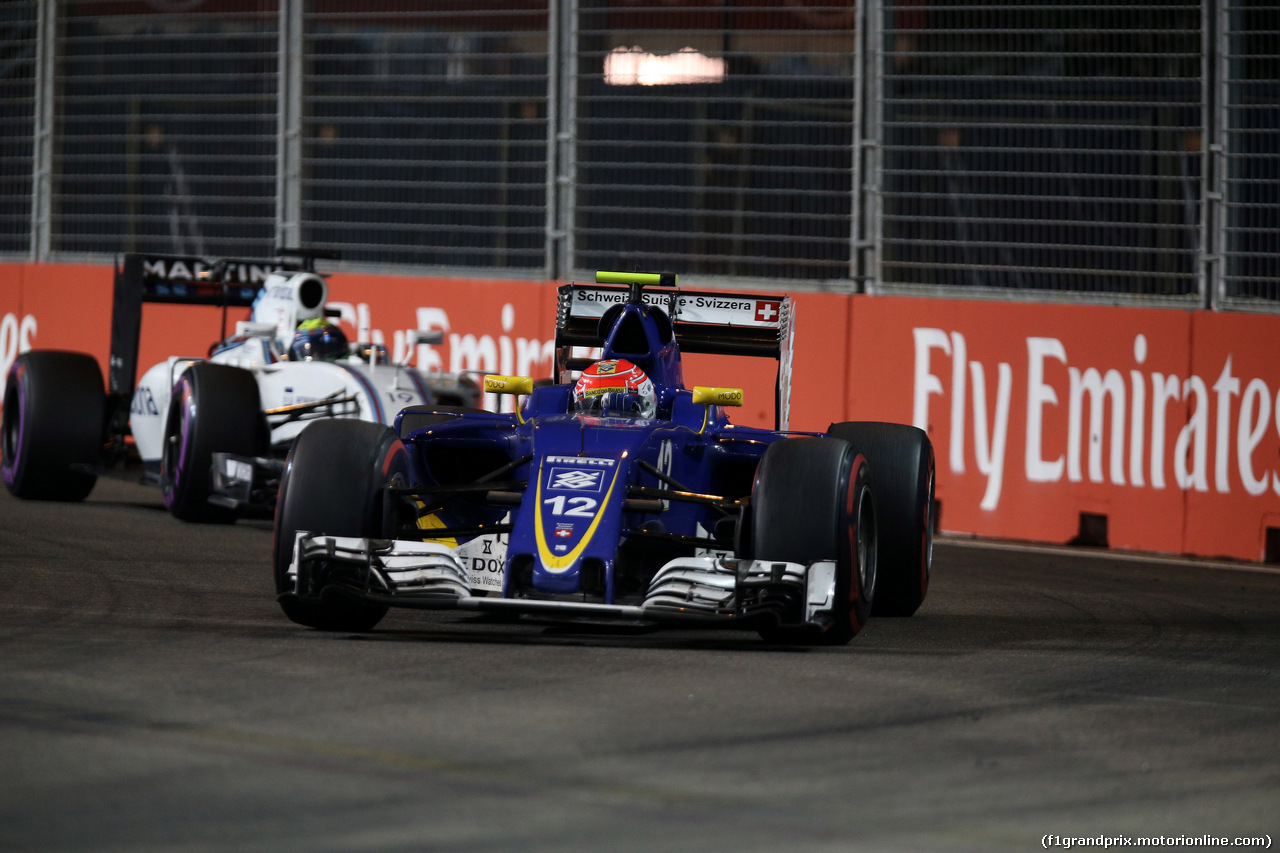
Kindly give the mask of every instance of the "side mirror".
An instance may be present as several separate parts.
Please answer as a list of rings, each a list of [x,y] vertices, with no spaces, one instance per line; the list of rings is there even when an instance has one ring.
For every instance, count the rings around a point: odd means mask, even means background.
[[[534,387],[534,380],[530,377],[523,377],[486,374],[484,378],[484,390],[489,393],[504,394],[527,395],[531,393]]]
[[[705,386],[695,386],[692,390],[692,399],[695,404],[708,405],[715,405],[725,407],[741,407],[743,403],[743,390],[738,388],[715,387]]]

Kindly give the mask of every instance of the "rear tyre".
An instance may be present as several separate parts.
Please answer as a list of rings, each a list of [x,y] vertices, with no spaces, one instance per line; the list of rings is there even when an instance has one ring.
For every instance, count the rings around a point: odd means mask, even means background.
[[[227,452],[242,456],[260,456],[267,451],[268,436],[256,379],[249,371],[228,365],[200,362],[192,365],[180,375],[175,384],[166,417],[160,472],[160,480],[163,502],[173,516],[184,521],[210,523],[232,523],[236,517],[235,510],[209,503],[213,452]]]
[[[380,424],[349,419],[317,420],[302,431],[291,448],[282,478],[275,516],[274,569],[277,599],[285,615],[296,623],[321,630],[363,632],[371,630],[384,616],[388,607],[370,603],[330,590],[318,599],[298,597],[288,573],[297,532],[367,538],[391,538],[394,532],[392,520],[384,518],[383,486],[409,484],[408,453],[392,429]]]
[[[879,513],[879,565],[873,615],[909,616],[916,612],[926,596],[930,578],[933,546],[935,461],[931,442],[924,431],[910,425],[870,422],[847,422],[830,425],[828,435],[846,440],[870,461],[873,487]]]
[[[830,625],[822,632],[794,626],[769,626],[759,630],[766,642],[844,645],[863,628],[870,613],[876,582],[876,510],[869,483],[867,462],[848,442],[823,438],[796,438],[777,441],[770,445],[759,464],[751,498],[750,553],[755,560],[775,560],[808,564],[820,560],[836,560],[836,590]]]
[[[102,374],[96,359],[84,353],[60,351],[31,351],[20,355],[10,368],[5,383],[3,412],[0,418],[0,473],[9,492],[20,498],[65,501],[83,501],[94,487],[105,438],[105,417],[106,401]]]

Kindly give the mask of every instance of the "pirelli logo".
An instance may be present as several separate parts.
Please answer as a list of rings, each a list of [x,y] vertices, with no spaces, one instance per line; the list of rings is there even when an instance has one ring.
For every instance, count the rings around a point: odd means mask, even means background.
[[[553,464],[585,466],[613,467],[616,463],[616,460],[607,458],[567,456],[546,456],[546,463]]]

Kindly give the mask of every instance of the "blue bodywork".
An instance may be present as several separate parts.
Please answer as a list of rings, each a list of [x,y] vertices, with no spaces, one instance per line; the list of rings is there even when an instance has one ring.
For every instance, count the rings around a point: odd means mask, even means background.
[[[644,302],[640,287],[632,287],[625,302],[611,306],[600,319],[595,343],[602,348],[601,359],[625,359],[639,365],[653,382],[657,396],[657,417],[584,415],[571,411],[571,384],[545,385],[524,396],[516,413],[452,412],[422,407],[405,410],[396,420],[396,429],[409,453],[418,538],[459,545],[477,537],[497,535],[503,541],[484,548],[491,561],[501,560],[503,598],[565,599],[616,605],[642,597],[655,571],[672,558],[717,552],[732,555],[744,505],[760,459],[768,445],[790,433],[732,425],[723,406],[695,402],[695,392],[684,387],[680,347],[670,317],[662,307]]]

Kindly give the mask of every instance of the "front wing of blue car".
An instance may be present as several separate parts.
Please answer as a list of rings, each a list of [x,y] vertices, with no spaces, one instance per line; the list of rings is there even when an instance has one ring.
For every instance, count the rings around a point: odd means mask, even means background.
[[[281,595],[308,598],[342,595],[385,605],[423,609],[458,610],[570,619],[582,618],[756,628],[773,625],[803,627],[824,631],[832,623],[836,591],[836,566],[832,560],[808,564],[740,559],[720,554],[677,558],[658,569],[641,601],[635,604],[607,604],[559,598],[505,598],[495,591],[474,588],[469,557],[443,543],[330,536],[298,532],[288,575],[293,588]]]

